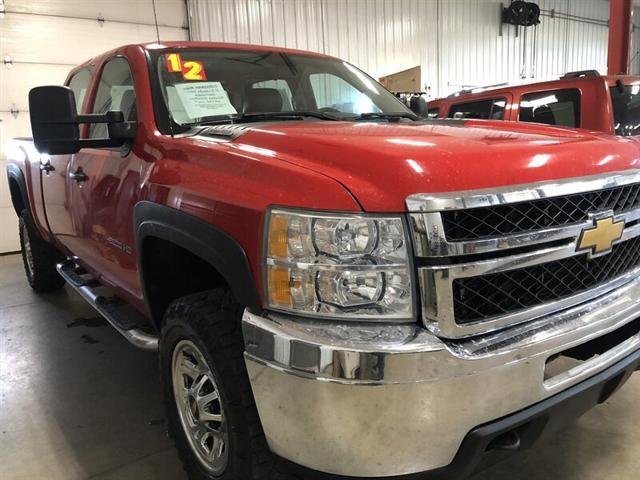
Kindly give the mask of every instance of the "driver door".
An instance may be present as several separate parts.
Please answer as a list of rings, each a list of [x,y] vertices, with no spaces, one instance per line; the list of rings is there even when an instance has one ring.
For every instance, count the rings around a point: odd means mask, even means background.
[[[143,162],[135,153],[135,143],[132,148],[123,150],[119,148],[85,148],[75,155],[70,166],[70,172],[76,175],[72,182],[75,234],[79,240],[78,256],[85,266],[100,273],[102,279],[117,288],[121,293],[135,295],[140,288],[137,273],[133,229],[133,208],[140,199],[140,181]],[[101,69],[91,113],[105,113],[109,111],[122,111],[125,121],[137,121],[136,98],[132,73],[128,60],[120,55],[106,61]],[[88,133],[90,139],[109,138],[107,124],[91,124]]]
[[[75,254],[77,246],[76,228],[73,222],[73,187],[69,179],[69,168],[75,156],[71,154],[59,155],[50,155],[42,154],[40,167],[42,184],[44,209],[51,233],[55,236],[57,240]],[[92,73],[91,68],[83,68],[72,75],[67,85],[75,93],[76,110],[82,113],[85,97],[91,81]]]

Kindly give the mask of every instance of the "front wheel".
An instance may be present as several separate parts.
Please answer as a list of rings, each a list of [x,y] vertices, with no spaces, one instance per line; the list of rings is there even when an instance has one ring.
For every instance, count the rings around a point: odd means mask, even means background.
[[[272,478],[273,462],[260,424],[243,358],[244,345],[241,330],[242,309],[225,288],[181,297],[169,306],[164,316],[160,345],[160,361],[169,430],[189,478],[193,480],[231,479],[254,480]]]

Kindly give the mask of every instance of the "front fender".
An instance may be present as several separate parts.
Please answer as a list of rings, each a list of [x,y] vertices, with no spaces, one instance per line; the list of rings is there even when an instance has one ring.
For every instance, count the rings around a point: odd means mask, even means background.
[[[142,267],[142,248],[145,238],[154,237],[168,241],[190,252],[206,262],[221,275],[231,290],[235,298],[243,305],[251,309],[260,310],[260,299],[253,278],[249,262],[244,250],[238,242],[222,230],[194,216],[176,209],[147,201],[140,201],[134,208],[133,218],[141,286],[145,299],[149,298]],[[152,307],[147,305],[154,320],[158,320],[164,312],[154,312]]]

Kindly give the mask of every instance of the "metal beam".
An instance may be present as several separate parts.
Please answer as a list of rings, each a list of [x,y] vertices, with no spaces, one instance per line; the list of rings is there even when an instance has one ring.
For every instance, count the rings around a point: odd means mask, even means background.
[[[629,74],[630,68],[631,35],[632,29],[632,18],[633,0],[610,0],[610,14],[609,27],[608,50],[608,74],[612,75],[621,74]]]

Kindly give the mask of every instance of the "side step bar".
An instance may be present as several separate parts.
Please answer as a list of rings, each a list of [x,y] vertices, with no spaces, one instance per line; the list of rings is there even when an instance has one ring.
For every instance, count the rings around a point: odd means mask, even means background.
[[[57,265],[56,268],[58,272],[72,288],[73,288],[96,310],[123,336],[132,344],[141,349],[153,351],[158,349],[158,337],[151,334],[147,333],[136,327],[135,323],[126,318],[118,308],[123,302],[119,302],[112,297],[103,296],[96,293],[95,288],[100,284],[94,279],[85,280],[78,272],[78,267],[73,260],[68,260]]]

